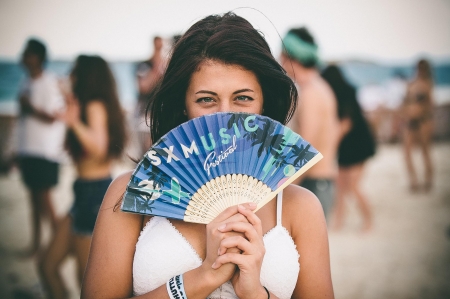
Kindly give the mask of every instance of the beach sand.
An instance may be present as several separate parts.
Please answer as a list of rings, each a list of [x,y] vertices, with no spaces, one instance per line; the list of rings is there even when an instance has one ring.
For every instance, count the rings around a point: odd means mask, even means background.
[[[433,155],[436,177],[434,189],[429,193],[411,194],[408,190],[406,172],[401,147],[397,145],[381,145],[378,149],[377,155],[367,163],[363,184],[363,188],[369,199],[374,211],[374,229],[368,233],[360,233],[360,216],[352,200],[349,205],[347,222],[342,231],[337,232],[331,231],[329,235],[332,275],[336,298],[348,299],[379,298],[407,299],[422,298],[450,298],[450,143],[438,143],[433,148]],[[19,258],[16,253],[26,247],[30,240],[30,209],[26,192],[22,184],[18,171],[14,169],[9,175],[0,177],[0,298],[43,298],[34,260]],[[60,183],[54,191],[54,202],[59,215],[64,215],[70,207],[73,197],[71,187],[75,174],[72,165],[62,166]],[[75,261],[69,257],[64,263],[61,274],[68,285],[72,298],[79,298],[79,293],[75,273]],[[114,172],[119,173],[131,166],[121,164]],[[44,241],[49,240],[48,223],[46,229]]]

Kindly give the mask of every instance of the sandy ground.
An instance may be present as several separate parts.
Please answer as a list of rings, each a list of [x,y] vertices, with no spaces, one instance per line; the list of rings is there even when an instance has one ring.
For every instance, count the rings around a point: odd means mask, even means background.
[[[450,143],[441,143],[434,146],[433,155],[436,172],[435,188],[429,193],[410,194],[408,190],[401,148],[397,145],[384,145],[380,147],[376,157],[367,163],[363,187],[372,205],[375,217],[375,223],[373,231],[364,234],[360,232],[360,217],[353,201],[349,201],[347,222],[343,230],[339,232],[332,231],[329,233],[332,274],[336,298],[348,299],[379,298],[411,299],[416,298],[450,298]],[[0,298],[43,298],[34,260],[18,258],[16,253],[27,246],[30,239],[30,211],[26,194],[17,171],[13,171],[7,176],[0,177]],[[63,166],[61,173],[61,182],[54,192],[54,200],[58,213],[63,216],[69,208],[72,200],[71,183],[74,177],[73,167]],[[75,264],[73,259],[68,258],[61,272],[71,292],[71,298],[80,297],[74,270]],[[49,240],[48,230],[43,241]],[[115,172],[123,171],[122,167]]]

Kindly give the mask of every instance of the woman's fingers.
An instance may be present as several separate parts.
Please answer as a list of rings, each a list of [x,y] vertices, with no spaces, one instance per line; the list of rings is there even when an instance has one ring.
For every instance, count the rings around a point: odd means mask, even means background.
[[[223,233],[230,232],[234,232],[243,233],[247,239],[251,242],[255,240],[259,240],[260,236],[258,232],[255,227],[251,224],[247,222],[243,222],[239,221],[240,222],[229,222],[218,227],[218,230]]]
[[[245,254],[252,254],[253,249],[253,245],[245,238],[242,236],[231,236],[233,237],[228,237],[222,240],[219,246],[218,253],[219,256],[224,254],[227,252],[235,253],[237,252]],[[234,250],[237,248],[239,251]]]
[[[257,215],[252,211],[254,210],[247,209],[245,205],[237,205],[239,213],[245,216],[250,224],[252,224],[260,236],[262,236],[262,228],[261,221]]]
[[[232,206],[226,209],[217,216],[212,222],[217,223],[222,222],[234,215],[240,212],[238,206]],[[252,203],[248,203],[240,205],[245,209],[249,209],[247,210],[252,211],[256,209],[256,204]]]
[[[246,255],[238,253],[227,253],[218,257],[215,261],[212,266],[213,269],[217,269],[221,266],[228,263],[232,263],[238,266],[241,270],[245,268],[246,269],[251,269],[256,267],[257,263],[257,259],[249,259],[249,255]]]

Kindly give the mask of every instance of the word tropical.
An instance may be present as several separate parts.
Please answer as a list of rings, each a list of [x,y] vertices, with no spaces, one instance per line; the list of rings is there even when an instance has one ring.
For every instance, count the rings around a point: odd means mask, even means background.
[[[216,166],[230,154],[236,150],[236,138],[240,138],[242,135],[236,123],[234,123],[231,129],[223,128],[218,129],[219,140],[215,139],[212,133],[207,133],[208,142],[205,136],[200,136],[200,140],[204,149],[207,151],[213,151],[219,143],[226,145],[232,142],[232,145],[220,154],[218,155],[214,152],[210,153],[206,158],[204,166],[209,175],[209,169]],[[165,154],[158,153],[155,149],[151,150],[146,154],[152,165],[157,166],[162,163],[161,157],[165,158],[166,163],[172,163],[172,161],[180,161],[180,157],[183,157],[188,160],[192,154],[199,155],[199,149],[194,139],[190,144],[190,146],[186,146],[185,144],[179,143],[179,149],[172,145],[160,148]],[[255,120],[256,116],[250,115],[245,118],[243,124],[243,128],[248,132],[255,132],[259,127],[257,123],[251,124],[250,122]],[[230,130],[234,133],[233,137],[229,134],[228,130]],[[208,160],[212,160],[212,162],[208,162]]]

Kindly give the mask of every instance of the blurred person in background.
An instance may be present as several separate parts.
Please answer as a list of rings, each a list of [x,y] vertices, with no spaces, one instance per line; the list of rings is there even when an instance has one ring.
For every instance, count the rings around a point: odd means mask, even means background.
[[[297,109],[289,125],[291,129],[300,135],[322,153],[324,158],[309,170],[300,178],[295,183],[299,184],[313,192],[319,199],[323,207],[326,216],[328,216],[333,204],[335,179],[337,172],[336,156],[339,136],[339,123],[337,111],[337,104],[333,92],[329,86],[322,78],[317,68],[319,61],[318,48],[312,36],[305,27],[290,30],[283,40],[284,50],[281,55],[281,64],[289,76],[295,81],[299,88],[299,100]]]
[[[337,230],[341,229],[344,223],[345,215],[345,202],[346,196],[353,194],[363,217],[363,231],[369,231],[372,226],[372,212],[369,203],[360,188],[360,184],[364,168],[364,164],[367,159],[375,154],[375,140],[369,125],[357,100],[355,88],[347,82],[338,66],[333,65],[326,68],[322,73],[322,77],[328,82],[335,94],[338,106],[338,114],[341,126],[341,139],[338,150],[338,157],[339,171],[337,181],[336,201],[333,210],[333,215],[335,216],[333,228]]]
[[[431,140],[433,132],[433,81],[430,63],[426,60],[422,59],[417,64],[417,69],[416,76],[408,85],[406,95],[401,109],[405,123],[405,126],[403,138],[404,150],[409,178],[411,191],[418,191],[420,188],[415,167],[412,160],[412,150],[414,145],[418,145],[422,153],[425,169],[425,181],[423,187],[424,191],[428,191],[432,188],[433,170],[430,150]]]
[[[111,181],[111,168],[114,159],[121,157],[125,142],[125,131],[124,116],[118,99],[115,81],[107,62],[100,57],[80,55],[77,59],[70,74],[71,90],[66,92],[67,110],[58,117],[65,122],[68,128],[66,135],[65,145],[75,165],[78,177],[73,186],[75,199],[69,214],[64,217],[58,224],[58,228],[47,250],[39,262],[41,277],[49,298],[67,298],[67,293],[60,275],[59,270],[61,264],[68,254],[72,253],[76,257],[79,281],[81,282],[87,262],[94,225],[105,193]]]
[[[386,98],[385,105],[387,112],[387,117],[389,121],[388,132],[388,136],[387,141],[392,143],[397,142],[401,140],[402,129],[400,107],[402,106],[405,96],[408,83],[406,75],[402,71],[396,70],[393,75],[386,83]]]
[[[59,164],[63,151],[63,144],[65,128],[64,123],[56,119],[56,115],[64,106],[64,99],[59,90],[57,78],[44,69],[47,58],[46,46],[40,41],[36,39],[31,39],[27,42],[21,61],[28,74],[27,78],[22,82],[19,93],[20,107],[20,112],[18,124],[18,161],[23,180],[29,192],[32,206],[32,216],[33,228],[31,248],[26,251],[26,255],[33,255],[38,252],[40,246],[41,232],[41,220],[48,218],[53,229],[55,229],[57,220],[51,200],[51,190],[58,182]]]
[[[149,135],[150,129],[145,119],[146,107],[149,105],[156,86],[163,74],[166,66],[166,62],[163,53],[163,48],[164,44],[163,39],[159,36],[155,36],[153,40],[153,55],[148,59],[138,64],[137,69],[137,79],[139,96],[138,97],[138,102],[136,108],[136,117],[138,122],[137,126],[139,129],[138,135],[139,149],[139,156],[147,151],[151,145],[151,136]]]

